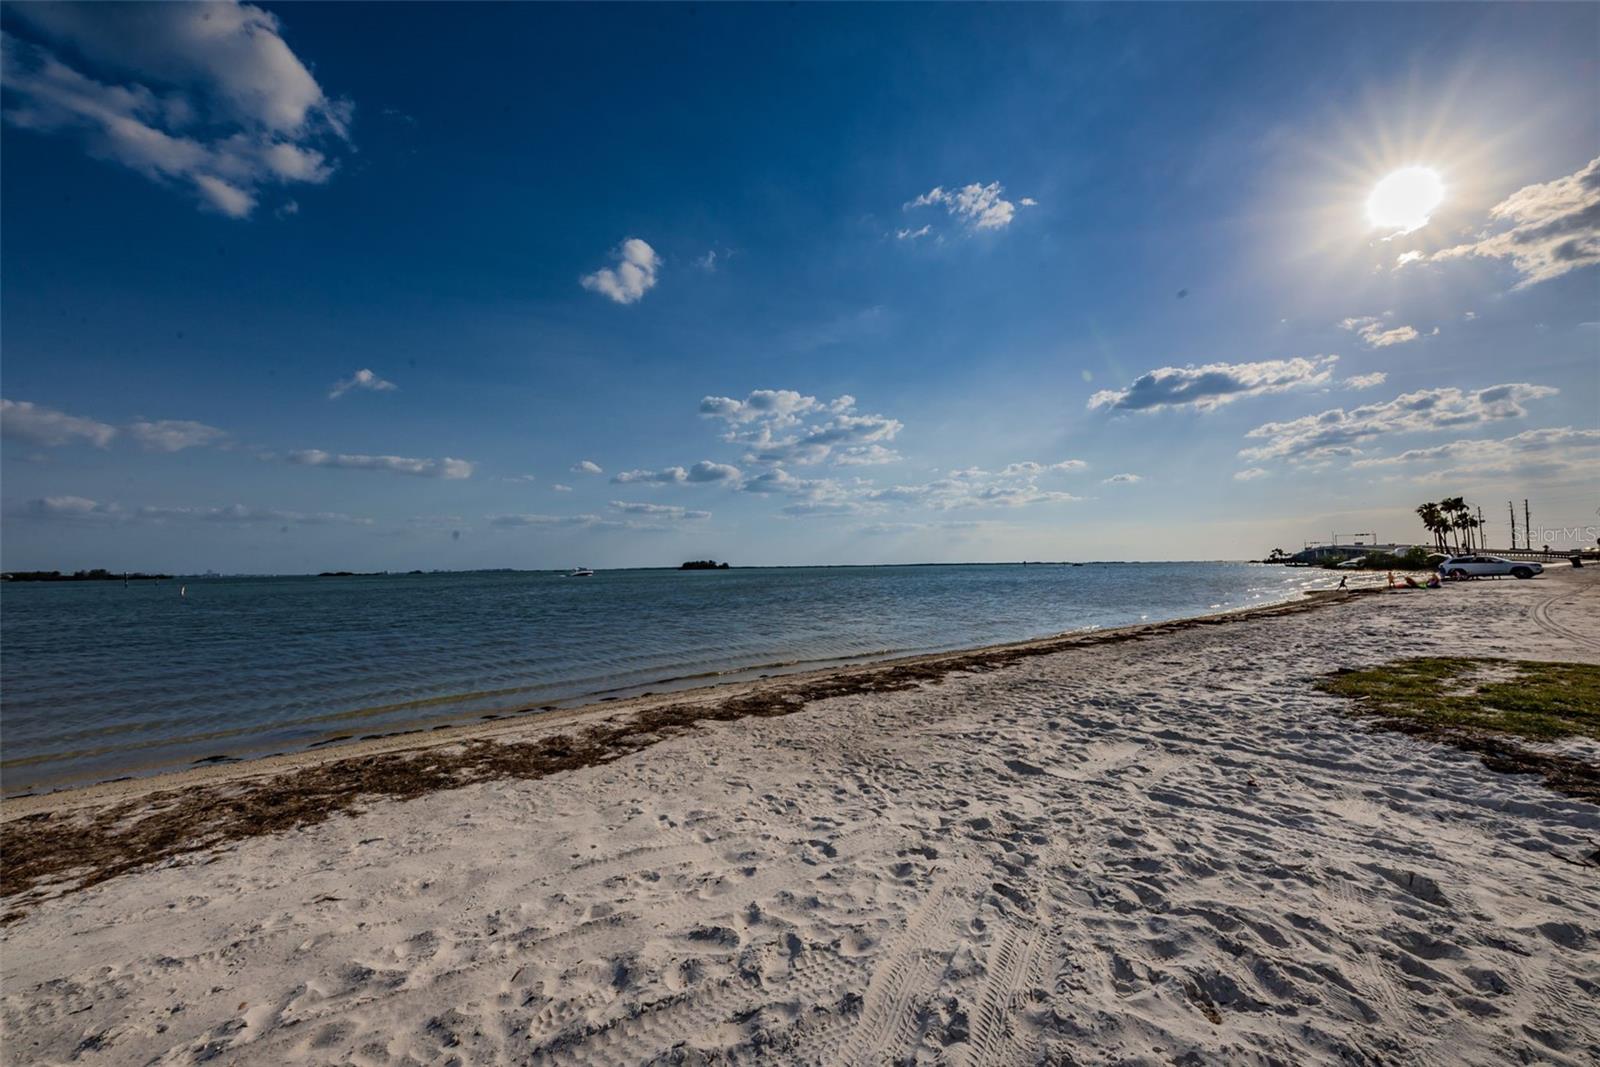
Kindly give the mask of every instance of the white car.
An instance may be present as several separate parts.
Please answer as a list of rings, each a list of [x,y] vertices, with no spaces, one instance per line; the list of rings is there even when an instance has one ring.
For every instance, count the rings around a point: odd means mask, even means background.
[[[1530,579],[1542,572],[1542,565],[1536,562],[1507,560],[1503,558],[1485,555],[1460,555],[1447,557],[1438,567],[1438,571],[1443,577],[1461,577],[1513,576],[1519,579]]]

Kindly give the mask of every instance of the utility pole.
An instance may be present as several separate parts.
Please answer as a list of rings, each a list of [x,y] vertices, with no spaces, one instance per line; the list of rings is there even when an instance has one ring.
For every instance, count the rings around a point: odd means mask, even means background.
[[[1514,503],[1508,501],[1508,510],[1510,518],[1511,538],[1510,548],[1514,551],[1517,546],[1516,539],[1516,529]]]
[[[1524,536],[1525,546],[1529,551],[1533,550],[1532,538],[1531,515],[1528,501],[1525,497],[1524,503],[1525,511]]]
[[[1483,514],[1481,508],[1481,504],[1476,507],[1478,525],[1476,529],[1478,544],[1478,551],[1483,551],[1487,542],[1486,536],[1483,532],[1484,528]]]

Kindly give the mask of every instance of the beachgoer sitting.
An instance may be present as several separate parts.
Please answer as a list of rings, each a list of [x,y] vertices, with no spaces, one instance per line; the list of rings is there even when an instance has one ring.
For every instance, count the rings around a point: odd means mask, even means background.
[[[1422,587],[1410,576],[1406,576],[1404,579],[1404,584],[1406,588],[1413,589],[1418,589]]]

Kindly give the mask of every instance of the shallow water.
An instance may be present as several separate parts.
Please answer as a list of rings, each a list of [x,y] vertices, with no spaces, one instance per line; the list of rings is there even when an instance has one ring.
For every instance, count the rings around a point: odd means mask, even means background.
[[[338,578],[183,579],[188,596],[179,598],[179,582],[14,584],[0,593],[0,725],[3,729],[3,786],[6,794],[178,767],[216,757],[241,758],[477,716],[746,674],[775,673],[821,663],[950,649],[1253,606],[1332,584],[1326,572],[1236,563],[1176,563],[735,569],[726,571],[626,570],[573,580],[552,572],[492,572]]]

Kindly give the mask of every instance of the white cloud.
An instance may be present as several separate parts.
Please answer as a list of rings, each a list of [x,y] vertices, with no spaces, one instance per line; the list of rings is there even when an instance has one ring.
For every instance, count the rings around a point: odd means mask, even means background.
[[[1330,380],[1337,355],[1233,364],[1219,363],[1179,368],[1165,367],[1145,373],[1124,390],[1103,390],[1094,394],[1088,402],[1089,408],[1117,411],[1153,411],[1168,408],[1186,407],[1208,412],[1242,397],[1280,393],[1293,389],[1324,385]]]
[[[722,440],[745,446],[745,462],[763,465],[814,465],[828,460],[837,465],[870,465],[897,461],[901,457],[886,445],[904,428],[900,421],[877,414],[857,414],[855,398],[846,394],[826,403],[792,390],[755,390],[743,400],[714,396],[703,397],[698,409],[703,416],[723,420],[727,428]]]
[[[1266,476],[1269,472],[1263,468],[1256,467],[1235,471],[1232,478],[1237,481],[1251,481]]]
[[[395,391],[398,387],[393,383],[383,379],[370,369],[359,369],[350,378],[340,380],[332,386],[327,398],[333,400],[339,398],[352,389],[358,389],[379,392]]]
[[[1384,435],[1430,432],[1473,425],[1526,415],[1525,402],[1556,395],[1556,388],[1520,383],[1509,383],[1469,392],[1453,387],[1423,390],[1400,395],[1393,400],[1356,407],[1348,411],[1338,408],[1284,422],[1267,423],[1252,430],[1245,436],[1266,441],[1263,445],[1242,450],[1238,455],[1248,460],[1286,458],[1297,461],[1359,454],[1358,445]]]
[[[943,206],[949,214],[963,220],[972,230],[988,230],[1005,228],[1013,221],[1017,205],[1002,196],[1004,189],[998,181],[986,185],[974,183],[950,191],[938,186],[904,205],[906,210],[930,206]],[[1031,199],[1023,198],[1023,206],[1034,206]]]
[[[1134,484],[1143,480],[1141,475],[1129,473],[1119,473],[1111,476],[1103,480],[1102,484],[1112,485],[1121,484]]]
[[[208,446],[225,441],[228,435],[225,431],[196,421],[180,420],[137,420],[128,427],[128,434],[146,450],[171,453],[194,447]]]
[[[658,470],[637,469],[619,472],[610,479],[615,484],[681,484],[688,481],[688,471],[680,466],[672,466]]]
[[[350,104],[329,99],[306,67],[283,40],[277,17],[253,5],[217,0],[208,3],[22,5],[12,9],[19,22],[41,38],[66,49],[115,81],[97,80],[68,65],[47,48],[3,35],[3,80],[14,99],[4,118],[20,128],[77,135],[91,154],[124,165],[155,181],[187,184],[204,205],[235,219],[250,215],[264,185],[326,182],[334,167],[322,149],[347,137]]]
[[[623,241],[615,254],[618,262],[615,268],[603,268],[579,279],[585,289],[598,292],[617,303],[626,305],[639,301],[656,283],[661,261],[651,246],[640,238],[630,237]]]
[[[1497,232],[1480,234],[1475,240],[1436,252],[1428,260],[1437,261],[1468,257],[1509,259],[1520,278],[1515,288],[1522,288],[1553,279],[1581,267],[1600,263],[1600,156],[1575,173],[1546,183],[1530,185],[1515,192],[1490,210],[1491,223],[1504,227]]]
[[[386,471],[418,476],[454,480],[470,478],[475,466],[472,462],[448,457],[437,459],[381,455],[333,454],[320,450],[312,449],[292,452],[286,456],[288,462],[298,465],[349,469]]]
[[[743,473],[732,465],[703,460],[687,468],[680,466],[671,466],[658,470],[639,469],[620,472],[610,480],[616,484],[710,484],[714,483],[737,484]]]
[[[573,465],[570,469],[572,473],[595,475],[603,474],[603,468],[592,460],[584,459]]]
[[[1347,388],[1359,390],[1378,386],[1387,381],[1387,373],[1382,371],[1361,375],[1355,375],[1345,378],[1340,384]]]
[[[735,466],[709,461],[699,461],[689,468],[688,481],[698,483],[737,482],[741,477],[741,471]]]
[[[550,488],[554,491],[559,492],[573,492],[573,487],[559,483],[553,483]]]
[[[1035,477],[1047,473],[1080,471],[1086,469],[1088,465],[1084,460],[1070,459],[1051,464],[1042,464],[1032,461],[1026,461],[1009,464],[998,473],[1002,477]]]
[[[1048,467],[1032,462],[1010,464],[997,473],[977,468],[966,468],[947,472],[944,477],[920,484],[902,484],[864,491],[863,498],[874,504],[903,504],[937,510],[1023,507],[1035,504],[1075,502],[1081,498],[1065,492],[1041,489],[1035,482],[1042,474],[1061,469],[1078,469],[1076,460]]]
[[[926,224],[921,227],[916,229],[906,228],[901,228],[896,231],[896,238],[899,240],[916,240],[926,236],[931,232],[931,224]]]
[[[115,427],[89,418],[74,416],[29,402],[0,399],[0,434],[7,438],[39,446],[58,446],[83,441],[104,449],[117,434]]]
[[[35,518],[70,521],[136,523],[197,522],[242,525],[371,525],[371,520],[333,512],[306,513],[295,511],[255,507],[239,504],[203,507],[146,506],[131,510],[116,503],[101,503],[78,496],[57,496],[28,501],[23,514]]]
[[[91,499],[67,495],[30,500],[24,507],[24,514],[34,518],[58,520],[90,522],[121,521],[126,518],[126,514],[120,506],[114,503],[99,503]]]
[[[1420,336],[1416,329],[1408,325],[1386,329],[1381,319],[1373,316],[1347,318],[1341,321],[1340,328],[1356,332],[1369,348],[1380,348],[1413,341]]]
[[[661,521],[642,522],[631,519],[617,519],[589,513],[571,515],[523,514],[501,514],[488,516],[488,525],[498,528],[566,528],[592,530],[660,531],[671,528]]]
[[[1560,427],[1529,430],[1510,437],[1498,439],[1464,439],[1426,448],[1408,450],[1392,456],[1367,458],[1355,461],[1352,466],[1364,469],[1427,465],[1433,467],[1423,475],[1429,478],[1532,470],[1591,471],[1600,455],[1600,429],[1580,429]]]
[[[215,523],[249,525],[265,524],[280,525],[371,525],[372,520],[334,512],[305,513],[294,511],[252,507],[236,504],[216,507],[141,507],[134,513],[138,518],[155,521],[193,521]]]
[[[711,515],[710,511],[688,509],[678,506],[636,502],[612,501],[611,507],[626,514],[644,516],[656,519],[675,521],[695,521],[709,519]]]

